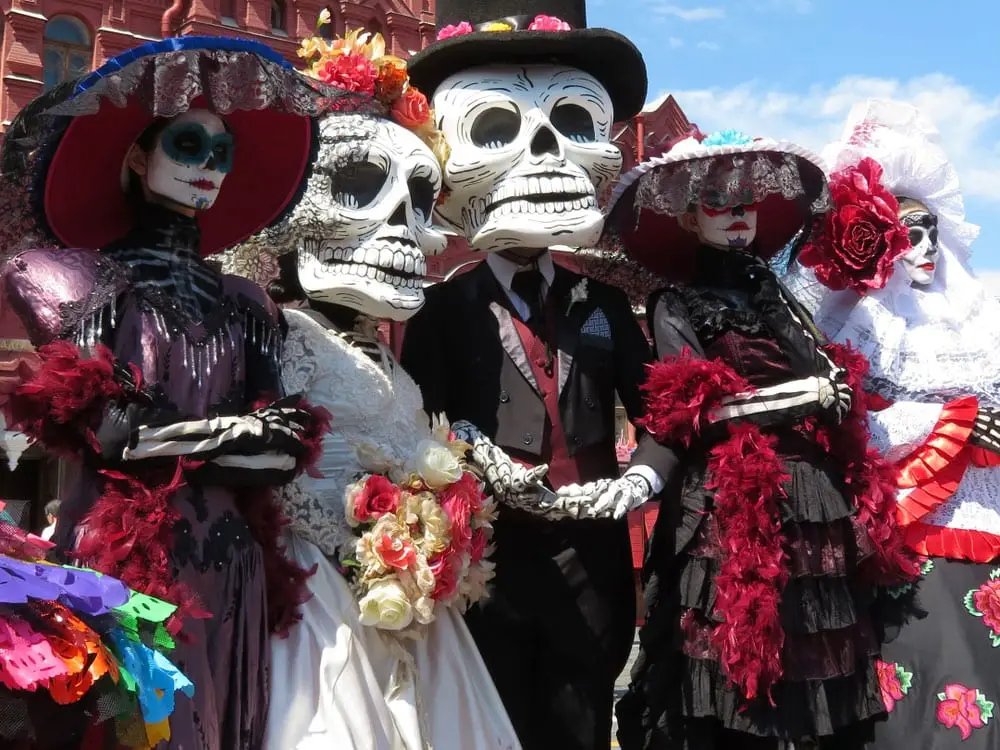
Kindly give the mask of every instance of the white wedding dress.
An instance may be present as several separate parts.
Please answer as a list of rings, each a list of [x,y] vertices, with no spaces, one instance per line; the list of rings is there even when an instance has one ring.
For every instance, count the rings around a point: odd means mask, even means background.
[[[518,750],[520,746],[500,698],[460,614],[440,607],[421,640],[406,639],[360,624],[357,601],[335,564],[337,547],[354,542],[342,506],[345,487],[364,473],[357,451],[405,460],[414,454],[418,442],[430,434],[418,387],[383,346],[381,365],[343,339],[317,312],[287,309],[288,331],[283,357],[283,382],[287,393],[302,393],[314,405],[325,407],[332,415],[332,433],[325,436],[318,468],[323,478],[303,476],[281,490],[280,499],[292,525],[286,538],[289,555],[305,568],[317,567],[308,584],[313,597],[302,606],[302,621],[293,626],[287,638],[271,638],[271,697],[264,750]]]

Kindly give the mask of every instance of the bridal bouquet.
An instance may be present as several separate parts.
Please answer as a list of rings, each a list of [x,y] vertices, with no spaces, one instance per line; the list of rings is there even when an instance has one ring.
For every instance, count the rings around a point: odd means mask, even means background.
[[[428,624],[434,620],[437,606],[456,607],[461,611],[486,596],[486,584],[493,576],[493,563],[488,560],[495,508],[478,477],[468,469],[464,457],[470,446],[454,437],[446,421],[435,418],[431,436],[419,442],[414,456],[404,463],[381,461],[370,450],[358,449],[364,466],[380,466],[379,471],[367,474],[347,488],[345,495],[346,518],[357,537],[353,556],[340,559],[358,597],[362,624],[395,631],[405,630],[413,624]]]

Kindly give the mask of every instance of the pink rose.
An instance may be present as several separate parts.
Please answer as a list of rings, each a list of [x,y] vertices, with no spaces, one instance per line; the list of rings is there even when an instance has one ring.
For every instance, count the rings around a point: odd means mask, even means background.
[[[378,73],[374,64],[361,54],[352,53],[340,55],[323,63],[317,72],[317,76],[324,82],[347,91],[366,94],[373,97]]]
[[[986,702],[975,689],[971,689],[959,684],[950,684],[945,687],[944,692],[938,695],[937,720],[945,726],[950,728],[955,727],[959,728],[963,741],[970,737],[974,728],[982,728],[985,724],[982,715],[981,701]],[[987,702],[991,710],[993,703]]]
[[[972,602],[976,610],[982,615],[984,624],[992,630],[994,634],[1000,635],[1000,579],[993,579],[980,586],[972,595]]]
[[[875,663],[883,702],[888,712],[892,712],[897,701],[905,698],[905,692],[901,684],[897,664],[885,662],[879,659]]]
[[[446,551],[428,561],[429,567],[435,578],[435,587],[431,597],[436,600],[448,600],[456,594],[459,581],[459,566],[461,559],[450,546]]]
[[[893,272],[893,263],[911,249],[908,231],[898,218],[898,201],[881,183],[882,167],[871,158],[865,158],[856,165],[834,173],[829,180],[833,208],[822,220],[815,240],[807,243],[798,260],[805,266],[814,268],[817,278],[827,287],[837,290],[850,288],[861,294],[884,287]]]
[[[375,542],[373,549],[388,567],[404,571],[416,562],[416,551],[412,543],[405,539],[394,538],[385,533]]]
[[[364,486],[354,498],[354,516],[358,521],[363,523],[375,520],[388,513],[393,513],[397,510],[401,492],[399,488],[384,476],[378,475],[372,475],[366,481]]]
[[[445,26],[438,31],[436,39],[439,41],[453,37],[473,33],[474,29],[469,22],[464,21],[458,24]]]
[[[472,475],[465,473],[461,479],[442,490],[439,497],[439,501],[451,523],[452,544],[458,552],[465,552],[471,543],[472,533],[471,524],[472,508],[477,499],[479,491],[478,481]]]
[[[528,27],[528,31],[536,31],[557,32],[570,31],[571,27],[568,23],[554,16],[542,15],[537,15]]]

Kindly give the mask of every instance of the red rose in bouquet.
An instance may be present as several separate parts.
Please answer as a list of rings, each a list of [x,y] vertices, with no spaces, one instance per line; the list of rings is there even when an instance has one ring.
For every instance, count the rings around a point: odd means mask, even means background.
[[[898,218],[898,201],[881,183],[882,167],[874,160],[866,157],[856,165],[834,173],[829,181],[833,208],[823,219],[817,236],[806,245],[798,258],[804,266],[813,268],[819,281],[833,290],[849,288],[861,294],[884,287],[892,273],[894,262],[911,249],[908,231]]]
[[[427,124],[430,118],[430,107],[425,95],[414,87],[410,86],[405,91],[401,97],[395,100],[392,109],[392,116],[394,120],[404,127],[413,130],[418,129]]]
[[[373,475],[368,477],[360,491],[353,497],[354,509],[354,516],[358,521],[363,523],[375,520],[388,513],[392,513],[397,510],[401,493],[400,488],[385,477],[380,475]]]

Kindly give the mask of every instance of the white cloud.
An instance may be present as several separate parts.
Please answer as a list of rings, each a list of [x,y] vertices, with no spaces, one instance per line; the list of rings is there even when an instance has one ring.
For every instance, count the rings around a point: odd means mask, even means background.
[[[670,48],[673,49],[677,49],[683,47],[684,43],[683,39],[676,37],[669,37],[667,41]]]
[[[672,16],[688,22],[711,20],[715,20],[725,18],[725,12],[724,8],[708,7],[682,8],[674,5],[655,5],[653,11],[657,14],[663,16]]]
[[[698,49],[709,51],[720,51],[720,45],[714,42],[701,41],[697,45]]]
[[[848,112],[854,103],[869,97],[908,101],[922,110],[941,130],[943,145],[960,173],[964,194],[1000,203],[1000,96],[986,96],[944,74],[929,74],[904,81],[860,76],[845,77],[831,87],[815,86],[805,93],[775,90],[756,80],[726,89],[670,90],[689,118],[705,131],[735,127],[751,134],[792,140],[817,151],[839,136]]]

